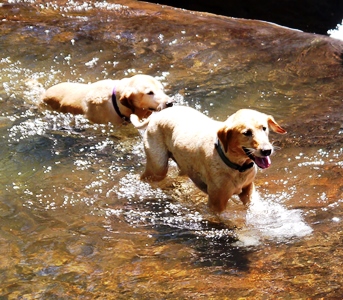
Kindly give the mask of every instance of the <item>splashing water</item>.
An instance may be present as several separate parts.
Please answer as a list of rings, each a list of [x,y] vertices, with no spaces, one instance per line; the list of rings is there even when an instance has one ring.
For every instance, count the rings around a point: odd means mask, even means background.
[[[229,223],[238,219],[242,218],[245,225],[235,231],[225,225],[217,227],[210,224],[202,214],[189,208],[183,203],[175,203],[173,199],[178,197],[171,191],[165,191],[160,188],[153,188],[147,183],[141,182],[136,174],[128,174],[120,180],[119,185],[116,189],[117,196],[130,200],[127,209],[116,210],[110,209],[106,212],[106,216],[116,215],[117,217],[122,216],[126,222],[134,226],[153,226],[160,225],[191,231],[195,235],[204,237],[208,239],[221,238],[235,235],[238,239],[235,245],[244,247],[249,246],[256,246],[265,240],[284,241],[293,238],[299,238],[311,234],[312,228],[304,222],[301,210],[297,209],[288,210],[280,204],[268,199],[264,199],[256,193],[254,199],[246,212],[239,213],[225,212],[224,223]]]
[[[312,228],[304,222],[301,210],[297,209],[288,210],[280,204],[267,199],[264,199],[256,192],[254,198],[247,211],[246,218],[246,228],[242,229],[238,234],[240,242],[238,243],[242,246],[246,246],[259,245],[262,239],[281,241],[293,238],[298,238],[306,236],[312,233]]]

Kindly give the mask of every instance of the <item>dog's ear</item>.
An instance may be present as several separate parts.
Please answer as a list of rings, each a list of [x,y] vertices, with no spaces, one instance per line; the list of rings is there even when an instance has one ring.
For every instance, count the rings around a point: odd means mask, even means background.
[[[286,133],[286,130],[285,130],[275,121],[273,117],[269,115],[268,118],[268,124],[273,131],[277,133],[284,134]]]
[[[224,128],[219,129],[217,133],[218,138],[219,140],[222,144],[224,148],[225,152],[227,152],[228,151],[229,143],[230,140],[232,135],[232,129],[231,129],[227,127],[222,127]]]
[[[130,109],[134,112],[134,108],[133,97],[131,92],[126,92],[125,94],[121,95],[121,97],[119,99],[120,103],[124,106],[129,108]]]

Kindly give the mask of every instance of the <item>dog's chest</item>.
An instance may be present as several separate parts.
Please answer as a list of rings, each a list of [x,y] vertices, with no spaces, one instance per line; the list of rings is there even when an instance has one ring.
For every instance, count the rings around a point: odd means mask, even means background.
[[[242,188],[243,188],[252,183],[254,179],[256,174],[256,170],[254,166],[253,169],[243,172],[239,172],[235,171],[235,173],[231,174],[231,175],[228,181],[228,184],[231,185],[234,192],[234,194],[239,194],[242,192]],[[237,176],[232,176],[232,175],[236,175]]]

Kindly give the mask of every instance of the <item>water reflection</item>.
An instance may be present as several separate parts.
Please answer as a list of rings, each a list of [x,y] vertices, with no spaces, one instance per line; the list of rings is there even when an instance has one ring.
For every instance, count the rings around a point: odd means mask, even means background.
[[[62,1],[42,3],[33,1],[3,4],[0,9],[3,16],[1,29],[0,120],[0,216],[1,294],[6,297],[71,298],[186,298],[261,298],[273,295],[296,298],[315,297],[341,297],[342,272],[339,263],[341,259],[342,179],[341,60],[342,44],[336,40],[297,32],[258,22],[208,16],[128,1],[122,4]],[[226,218],[220,221],[207,210],[206,197],[186,178],[178,177],[176,166],[172,164],[167,180],[152,186],[138,180],[145,161],[140,134],[130,126],[93,125],[81,117],[38,110],[37,103],[43,88],[62,81],[90,82],[101,79],[129,76],[138,73],[146,73],[158,77],[180,104],[191,106],[220,121],[242,106],[253,108],[272,114],[290,133],[283,138],[273,135],[271,139],[282,148],[272,159],[272,168],[258,173],[256,180],[259,196],[248,210],[234,198],[229,202]],[[327,253],[331,253],[332,263],[327,261]]]

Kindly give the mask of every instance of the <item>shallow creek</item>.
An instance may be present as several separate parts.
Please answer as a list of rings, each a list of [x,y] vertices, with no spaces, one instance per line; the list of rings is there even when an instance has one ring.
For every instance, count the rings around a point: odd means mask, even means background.
[[[33,1],[12,1],[0,5],[0,137],[0,299],[259,299],[339,298],[343,295],[342,246],[343,199],[342,180],[343,168],[342,71],[343,42],[324,36],[308,34],[263,22],[226,18],[208,14],[202,14],[129,0],[115,2]],[[269,169],[258,172],[256,183],[258,194],[248,209],[235,198],[229,201],[226,213],[227,222],[220,223],[206,207],[206,198],[186,177],[178,177],[175,165],[171,164],[168,178],[161,183],[150,185],[139,180],[145,161],[140,135],[131,125],[115,126],[90,124],[84,118],[44,111],[38,108],[39,96],[43,89],[62,81],[89,82],[107,78],[121,78],[144,72],[159,79],[178,104],[191,106],[215,119],[222,120],[239,108],[249,107],[272,115],[289,132],[284,136],[271,133],[271,139],[280,149],[276,151]]]

